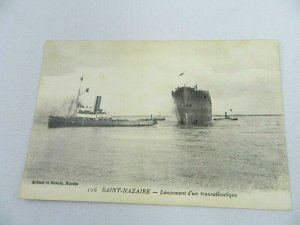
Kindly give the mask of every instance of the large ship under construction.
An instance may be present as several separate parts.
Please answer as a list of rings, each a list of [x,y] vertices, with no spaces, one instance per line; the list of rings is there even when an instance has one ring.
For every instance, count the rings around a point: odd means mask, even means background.
[[[193,87],[189,87],[184,85],[183,87],[178,87],[172,92],[172,96],[176,105],[176,116],[179,124],[199,125],[208,123],[212,121],[212,105],[210,96],[209,91],[198,90],[197,84]]]

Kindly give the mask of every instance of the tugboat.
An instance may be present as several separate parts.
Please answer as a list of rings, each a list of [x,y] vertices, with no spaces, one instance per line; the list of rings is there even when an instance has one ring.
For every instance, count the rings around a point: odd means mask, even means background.
[[[155,118],[153,120],[152,118],[145,120],[137,120],[113,119],[111,115],[106,113],[100,108],[101,100],[101,96],[96,96],[95,104],[93,109],[89,108],[90,107],[85,107],[81,104],[79,100],[80,96],[84,94],[89,92],[89,88],[87,88],[83,91],[81,91],[81,85],[84,77],[80,77],[80,85],[77,96],[76,100],[73,98],[70,105],[67,116],[60,116],[50,115],[48,121],[48,128],[76,127],[131,127],[148,126],[152,126],[158,123]],[[71,113],[72,109],[75,104],[75,108],[73,113]]]
[[[214,118],[215,121],[224,120],[233,120],[234,121],[239,119],[237,117],[228,115],[226,111],[225,113],[225,117],[223,118]],[[232,108],[230,111],[232,112]]]

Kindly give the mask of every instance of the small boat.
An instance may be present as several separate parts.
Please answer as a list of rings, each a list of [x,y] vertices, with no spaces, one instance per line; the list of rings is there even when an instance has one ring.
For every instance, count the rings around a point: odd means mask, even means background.
[[[165,118],[160,116],[156,117],[152,117],[152,113],[150,117],[151,118],[147,118],[139,119],[139,121],[147,121],[152,120],[161,121],[165,121]]]
[[[225,112],[225,117],[223,118],[214,118],[214,121],[227,120],[233,120],[234,121],[239,119],[236,117],[227,115],[227,112]],[[232,111],[231,109],[230,111]]]
[[[225,118],[214,118],[215,121],[226,120]]]
[[[232,121],[238,120],[238,118],[234,116],[227,115],[227,112],[225,112],[225,118],[226,116],[228,120],[234,120]],[[232,113],[232,109],[230,109],[231,114]]]
[[[165,118],[163,117],[157,117],[153,118],[156,119],[158,121],[165,121]]]

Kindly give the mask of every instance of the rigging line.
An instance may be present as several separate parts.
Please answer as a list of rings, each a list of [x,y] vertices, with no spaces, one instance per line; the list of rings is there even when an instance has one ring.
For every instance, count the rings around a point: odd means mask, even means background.
[[[58,110],[63,109],[67,106],[65,105],[69,105],[69,103],[65,102],[64,103],[60,105],[60,106],[55,108],[51,113],[51,115],[54,115]]]
[[[74,97],[73,98],[70,105],[67,116],[68,117],[72,108],[73,105]]]

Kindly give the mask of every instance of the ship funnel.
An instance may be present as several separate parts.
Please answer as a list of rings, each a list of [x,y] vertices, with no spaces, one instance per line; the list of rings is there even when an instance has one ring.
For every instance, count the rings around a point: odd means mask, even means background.
[[[101,97],[102,96],[96,96],[96,99],[94,108],[94,112],[96,115],[99,109],[100,109]]]

